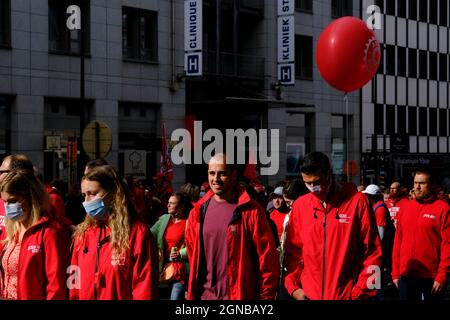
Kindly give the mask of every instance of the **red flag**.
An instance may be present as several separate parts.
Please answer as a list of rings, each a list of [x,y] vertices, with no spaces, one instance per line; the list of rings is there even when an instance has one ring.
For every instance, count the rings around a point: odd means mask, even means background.
[[[168,145],[167,147],[166,140],[165,126],[163,123],[162,130],[162,148],[161,161],[161,165],[160,172],[171,182],[173,179],[173,173],[171,160]]]

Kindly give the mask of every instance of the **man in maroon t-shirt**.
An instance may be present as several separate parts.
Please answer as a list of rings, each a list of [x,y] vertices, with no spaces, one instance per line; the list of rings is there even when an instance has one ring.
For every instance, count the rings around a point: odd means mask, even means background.
[[[226,154],[217,154],[210,160],[208,168],[208,178],[211,189],[195,206],[189,217],[186,235],[186,244],[191,268],[188,289],[188,300],[195,300],[242,300],[275,299],[277,292],[279,272],[278,259],[274,237],[271,231],[264,209],[244,191],[240,189],[237,180],[237,171],[231,166]]]

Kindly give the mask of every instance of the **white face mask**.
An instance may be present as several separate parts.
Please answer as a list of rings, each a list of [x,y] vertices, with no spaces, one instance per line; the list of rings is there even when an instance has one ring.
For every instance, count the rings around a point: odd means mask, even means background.
[[[318,194],[321,193],[322,189],[321,185],[312,186],[306,185],[307,189],[312,193]]]

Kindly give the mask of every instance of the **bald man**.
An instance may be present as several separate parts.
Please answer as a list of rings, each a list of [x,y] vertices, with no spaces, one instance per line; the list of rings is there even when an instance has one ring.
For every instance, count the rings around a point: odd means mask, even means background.
[[[197,202],[190,214],[186,234],[186,244],[190,266],[190,273],[187,299],[192,300],[242,300],[275,299],[277,294],[279,273],[278,256],[273,235],[266,217],[264,209],[245,192],[238,184],[238,173],[225,154],[219,154],[211,158],[208,167],[208,179],[211,190],[201,199]]]
[[[400,212],[401,208],[408,200],[402,193],[401,191],[402,187],[400,183],[396,181],[397,182],[394,182],[390,185],[388,201],[387,199],[386,203],[390,214],[391,220],[393,221],[395,228],[397,225],[397,221],[398,215]]]

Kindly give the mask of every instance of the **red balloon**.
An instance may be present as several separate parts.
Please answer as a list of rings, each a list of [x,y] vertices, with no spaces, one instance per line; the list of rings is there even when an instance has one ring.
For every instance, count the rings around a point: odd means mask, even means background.
[[[373,78],[378,68],[381,56],[380,45],[374,31],[368,28],[365,22],[355,17],[343,17],[332,22],[322,33],[319,38],[316,50],[316,63],[323,78],[332,86],[337,89],[346,93],[356,90],[362,87]]]

